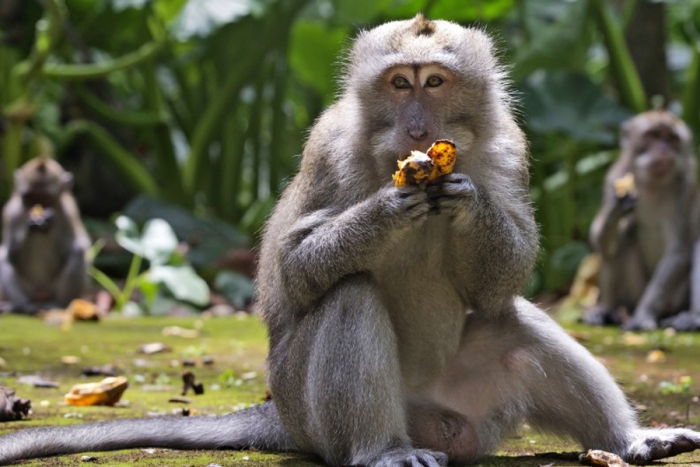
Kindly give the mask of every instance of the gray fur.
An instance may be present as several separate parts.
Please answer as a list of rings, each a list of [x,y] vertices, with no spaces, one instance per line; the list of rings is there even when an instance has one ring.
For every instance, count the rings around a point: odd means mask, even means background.
[[[592,245],[601,254],[603,261],[600,280],[601,295],[600,304],[588,314],[587,320],[593,324],[600,324],[614,316],[616,308],[625,307],[633,312],[632,318],[623,325],[628,329],[655,329],[662,318],[677,314],[689,306],[691,286],[696,289],[693,293],[698,296],[699,281],[690,282],[693,245],[699,233],[700,206],[696,175],[696,159],[690,131],[682,121],[666,110],[654,110],[639,115],[624,124],[620,158],[611,167],[606,176],[604,202],[591,227],[590,237]],[[646,141],[645,133],[656,128],[667,128],[675,133],[679,140],[673,156],[673,173],[662,181],[651,176],[650,165],[669,155]],[[627,173],[633,173],[638,194],[634,199],[616,197],[613,187],[614,182]],[[700,312],[700,308],[694,305],[690,310]],[[673,326],[673,319],[667,323]]]
[[[330,465],[439,467],[451,462],[471,462],[494,450],[501,439],[525,419],[540,429],[577,440],[583,447],[607,449],[633,460],[647,460],[699,447],[698,433],[687,430],[640,431],[623,394],[605,368],[543,312],[518,296],[537,255],[537,232],[528,196],[527,145],[511,114],[501,70],[493,57],[491,42],[483,32],[442,21],[431,22],[419,15],[415,20],[389,23],[359,36],[351,55],[345,93],[320,118],[309,135],[299,172],[281,198],[264,232],[258,278],[260,307],[268,327],[270,344],[268,379],[276,410],[235,414],[229,420],[196,418],[186,422],[189,430],[172,430],[168,421],[114,422],[79,447],[69,443],[48,452],[40,449],[39,432],[53,437],[53,429],[0,437],[0,460],[8,461],[53,453],[150,445],[169,447],[240,447],[252,445],[262,449],[295,449],[320,455]],[[441,137],[454,140],[459,151],[455,172],[426,187],[396,188],[389,182],[397,160]],[[437,86],[423,87],[424,72],[445,78]],[[205,427],[200,441],[184,440],[182,432],[198,432]],[[128,434],[136,425],[148,433]]]
[[[3,209],[3,236],[0,248],[0,292],[12,311],[27,313],[59,306],[64,308],[72,300],[81,296],[87,285],[87,268],[86,253],[91,243],[82,223],[77,205],[71,192],[72,178],[56,161],[45,158],[36,158],[26,163],[15,173],[15,190]],[[23,201],[23,197],[32,200],[37,200],[53,213],[49,228],[38,230],[29,228],[29,214],[34,201]]]

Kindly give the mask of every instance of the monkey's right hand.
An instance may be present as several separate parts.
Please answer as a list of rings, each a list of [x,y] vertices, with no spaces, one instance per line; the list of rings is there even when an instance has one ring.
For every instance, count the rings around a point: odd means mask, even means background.
[[[394,187],[393,183],[381,189],[377,194],[378,200],[383,212],[383,216],[391,221],[392,225],[400,226],[404,226],[408,223],[412,224],[421,223],[426,220],[429,211],[431,207],[428,201],[428,197],[424,189],[419,186],[408,185],[400,188]]]
[[[637,203],[637,198],[629,194],[626,194],[620,197],[616,197],[615,207],[618,212],[623,215],[630,213],[635,210]]]

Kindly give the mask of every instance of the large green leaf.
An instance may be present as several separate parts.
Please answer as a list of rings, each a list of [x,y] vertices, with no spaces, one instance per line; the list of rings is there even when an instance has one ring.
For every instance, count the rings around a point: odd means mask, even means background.
[[[527,28],[527,34],[531,37],[516,49],[512,74],[515,80],[526,77],[535,70],[540,69],[552,70],[557,69],[581,70],[584,66],[589,41],[585,40],[585,28],[587,21],[587,2],[562,2],[558,0],[537,0],[539,1],[526,2],[521,10],[523,27]]]
[[[147,277],[149,281],[162,284],[169,290],[176,299],[191,303],[198,306],[205,306],[209,301],[209,289],[205,281],[189,266],[178,266],[156,265],[150,268]]]
[[[235,307],[239,309],[244,307],[255,298],[256,290],[253,281],[247,276],[229,271],[221,271],[216,277],[214,287]]]
[[[168,222],[179,239],[187,242],[190,247],[186,257],[197,267],[210,265],[226,252],[230,250],[243,247],[248,245],[248,238],[230,225],[215,219],[204,219],[196,216],[187,210],[162,200],[146,196],[139,196],[125,207],[124,213],[139,223],[145,223],[150,219],[161,218]]]
[[[176,250],[178,246],[178,239],[170,225],[164,219],[152,219],[145,224],[141,238],[143,256],[151,262],[152,268],[154,264],[165,264],[170,258]]]
[[[120,246],[126,250],[136,255],[144,256],[143,247],[137,225],[132,219],[126,216],[119,216],[115,222],[118,230],[115,234],[115,239]]]
[[[293,72],[301,81],[310,86],[324,98],[329,103],[336,89],[335,79],[338,69],[337,60],[348,36],[348,30],[344,28],[331,28],[319,22],[297,21],[292,28],[290,52],[290,62]]]
[[[604,94],[602,88],[594,83],[586,75],[561,71],[562,72],[541,72],[534,75],[525,83],[519,86],[525,111],[527,125],[530,130],[538,133],[561,132],[576,140],[609,144],[614,143],[620,123],[630,116],[629,112]]]

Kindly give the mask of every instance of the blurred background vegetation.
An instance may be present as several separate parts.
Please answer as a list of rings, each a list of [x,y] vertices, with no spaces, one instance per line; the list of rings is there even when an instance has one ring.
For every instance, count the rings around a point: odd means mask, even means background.
[[[238,253],[255,247],[265,217],[297,166],[307,129],[336,95],[340,59],[356,32],[389,20],[410,18],[422,10],[427,16],[482,27],[499,40],[503,62],[511,65],[514,91],[519,95],[520,120],[531,141],[532,195],[541,229],[543,248],[538,268],[525,292],[529,295],[565,292],[581,259],[588,253],[587,230],[601,199],[603,174],[615,155],[619,122],[654,105],[666,105],[684,118],[698,135],[700,131],[700,0],[88,0],[0,0],[0,202],[11,192],[13,170],[30,157],[49,153],[75,174],[78,201],[93,237],[110,236],[115,214],[123,212],[140,224],[156,217],[165,218],[188,248],[184,253],[195,268],[217,288],[230,290],[230,300],[242,302],[253,292],[236,274],[250,276],[250,261]],[[109,255],[109,241],[96,262],[106,272],[125,275],[130,263]]]

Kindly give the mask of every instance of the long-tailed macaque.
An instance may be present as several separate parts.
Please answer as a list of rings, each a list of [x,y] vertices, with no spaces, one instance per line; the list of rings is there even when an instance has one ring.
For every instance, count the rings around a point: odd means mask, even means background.
[[[585,320],[593,325],[621,321],[620,316],[632,315],[623,325],[626,329],[655,329],[662,318],[675,315],[688,307],[690,294],[691,258],[700,220],[700,207],[696,177],[696,162],[690,129],[681,121],[667,110],[654,110],[638,115],[622,125],[621,156],[610,168],[606,177],[603,206],[591,226],[590,239],[594,249],[601,254],[602,260],[599,284],[601,293],[599,305],[588,311]],[[666,318],[662,324],[686,331],[693,316],[686,313],[681,317]]]
[[[317,120],[305,147],[299,172],[284,193],[265,229],[258,274],[260,306],[269,329],[270,346],[268,379],[273,401],[226,416],[129,420],[93,425],[23,430],[0,438],[1,461],[65,453],[150,446],[188,449],[253,447],[264,450],[295,450],[319,454],[329,465],[408,466],[434,467],[474,460],[494,450],[500,441],[525,420],[538,429],[576,439],[583,447],[610,450],[632,461],[648,461],[700,447],[700,434],[686,429],[640,430],[632,409],[606,369],[541,310],[517,296],[532,267],[537,251],[537,232],[528,196],[527,144],[512,115],[503,72],[494,57],[492,43],[484,32],[443,21],[430,21],[419,15],[414,20],[391,22],[359,35],[350,54],[342,96]],[[455,172],[427,186],[395,188],[390,181],[398,159],[443,137],[455,141],[458,151]]]
[[[75,200],[71,192],[72,184],[72,175],[64,170],[56,161],[42,156],[29,161],[15,172],[15,185],[13,194],[3,209],[3,236],[0,248],[0,282],[2,298],[13,311],[29,313],[58,306],[65,307],[70,301],[83,293],[87,283],[86,252],[90,245],[90,240],[83,226]]]

